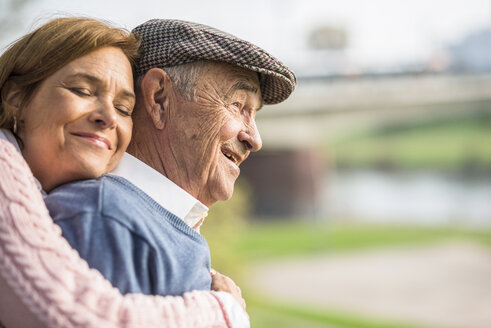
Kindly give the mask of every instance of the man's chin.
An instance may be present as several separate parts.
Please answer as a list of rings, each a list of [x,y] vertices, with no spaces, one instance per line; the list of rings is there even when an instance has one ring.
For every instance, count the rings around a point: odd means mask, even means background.
[[[214,190],[211,194],[210,200],[202,201],[205,205],[209,207],[218,201],[226,201],[230,199],[232,197],[234,189],[234,185],[232,183],[232,186],[227,188],[220,188],[220,190]]]

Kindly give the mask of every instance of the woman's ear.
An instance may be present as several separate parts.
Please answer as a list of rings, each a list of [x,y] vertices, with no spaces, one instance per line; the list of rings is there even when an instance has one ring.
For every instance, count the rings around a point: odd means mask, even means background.
[[[18,85],[11,81],[7,81],[4,85],[1,91],[1,98],[3,106],[8,106],[12,108],[15,113],[20,109],[22,101],[22,96],[23,96],[21,88]]]
[[[160,130],[165,127],[166,119],[167,115],[166,110],[168,107],[170,80],[166,72],[159,68],[152,68],[144,76],[140,86],[141,88],[141,94],[146,111],[150,116],[155,127]]]

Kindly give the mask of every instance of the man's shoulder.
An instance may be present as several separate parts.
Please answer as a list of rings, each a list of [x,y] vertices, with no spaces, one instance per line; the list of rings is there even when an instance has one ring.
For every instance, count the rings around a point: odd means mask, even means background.
[[[64,184],[57,187],[44,197],[46,202],[57,201],[69,202],[76,201],[78,205],[91,204],[95,204],[100,202],[110,194],[119,191],[121,192],[124,187],[123,179],[119,179],[119,181],[110,175],[104,175],[99,178],[75,181]]]
[[[96,179],[82,180],[69,183],[58,187],[49,193],[44,199],[51,216],[55,222],[62,220],[88,220],[96,225],[105,223],[99,221],[112,222],[125,227],[131,231],[140,233],[159,226],[166,223],[158,218],[164,217],[172,217],[173,215],[159,205],[143,191],[127,180],[119,176],[108,174]],[[180,221],[176,217],[170,221]]]
[[[141,198],[139,189],[123,178],[111,175],[105,175],[97,179],[92,179],[76,181],[59,186],[49,193],[44,199],[47,206],[54,218],[59,217],[60,212],[63,217],[73,216],[77,213],[85,213],[90,212],[102,215],[113,213],[120,217],[125,217],[124,214]]]
[[[52,208],[56,209],[60,207],[64,208],[69,207],[74,207],[82,209],[91,206],[93,206],[99,203],[100,195],[103,189],[104,177],[98,179],[94,179],[75,181],[61,185],[50,191],[50,193],[44,196],[44,200],[51,213]]]

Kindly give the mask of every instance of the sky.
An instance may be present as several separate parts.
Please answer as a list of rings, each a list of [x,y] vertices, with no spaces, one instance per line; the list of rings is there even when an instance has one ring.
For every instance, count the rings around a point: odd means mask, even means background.
[[[290,66],[308,72],[314,72],[316,63],[326,61],[326,51],[315,51],[308,48],[306,40],[313,29],[324,26],[344,29],[348,36],[347,46],[337,57],[331,53],[329,59],[334,66],[381,67],[423,61],[447,46],[456,43],[470,33],[491,27],[491,0],[353,0],[333,1],[311,0],[207,0],[179,0],[175,1],[161,0],[109,0],[105,1],[95,0],[73,1],[35,0],[28,3],[18,14],[17,24],[6,33],[2,33],[0,41],[0,49],[55,15],[82,15],[109,20],[120,26],[130,29],[151,18],[173,18],[193,21],[210,25],[236,35],[262,47]],[[6,13],[6,0],[0,0],[0,12]]]

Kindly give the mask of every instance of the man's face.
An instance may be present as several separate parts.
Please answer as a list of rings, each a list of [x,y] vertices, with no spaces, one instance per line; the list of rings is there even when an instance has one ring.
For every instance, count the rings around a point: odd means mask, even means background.
[[[169,106],[168,121],[166,125],[168,144],[176,165],[176,172],[166,172],[169,178],[203,203],[208,206],[219,200],[228,200],[232,195],[235,181],[240,173],[239,165],[248,157],[251,151],[257,151],[262,147],[262,142],[256,126],[255,117],[257,111],[262,105],[262,101],[258,76],[255,72],[227,64],[219,63],[212,63],[203,75],[198,78],[196,100],[191,102],[185,100],[179,96],[175,98],[180,100]]]

